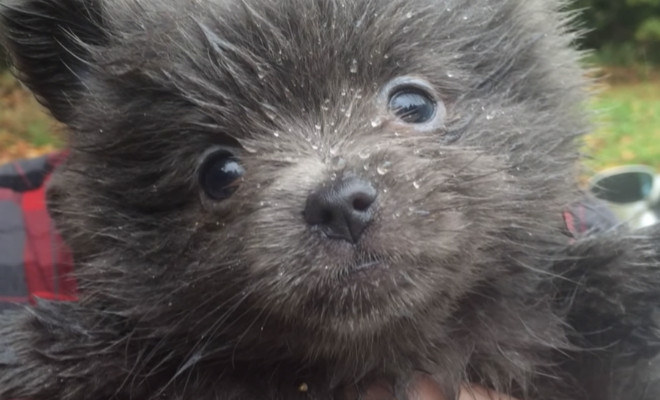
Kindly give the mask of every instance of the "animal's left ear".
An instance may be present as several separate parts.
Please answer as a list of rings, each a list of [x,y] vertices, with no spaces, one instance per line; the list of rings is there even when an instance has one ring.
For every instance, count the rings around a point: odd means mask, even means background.
[[[39,102],[49,109],[55,118],[64,123],[70,123],[74,104],[81,99],[86,89],[86,78],[90,73],[91,50],[107,43],[109,38],[105,23],[102,0],[0,0],[0,41],[8,51],[11,62],[15,68],[19,79],[34,93]]]

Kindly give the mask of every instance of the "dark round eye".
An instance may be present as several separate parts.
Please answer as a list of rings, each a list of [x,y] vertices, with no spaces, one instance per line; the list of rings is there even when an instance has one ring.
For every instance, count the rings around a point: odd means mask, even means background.
[[[388,108],[399,118],[406,123],[419,124],[427,122],[434,117],[436,110],[436,104],[432,97],[420,89],[414,88],[403,88],[396,91],[390,96]]]
[[[200,173],[200,184],[208,197],[215,200],[222,200],[228,198],[236,189],[236,184],[245,171],[236,158],[229,151],[219,151],[212,154],[207,158],[202,167]]]

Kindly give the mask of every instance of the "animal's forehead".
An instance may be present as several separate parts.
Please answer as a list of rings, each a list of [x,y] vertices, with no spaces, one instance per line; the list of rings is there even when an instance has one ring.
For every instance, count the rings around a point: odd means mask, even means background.
[[[216,66],[225,70],[264,67],[272,67],[287,71],[292,78],[316,81],[321,77],[330,80],[334,77],[384,77],[402,69],[417,69],[413,73],[424,73],[425,69],[438,68],[445,61],[451,60],[458,45],[477,39],[471,26],[479,26],[479,36],[489,35],[488,23],[498,11],[490,4],[492,0],[475,0],[459,2],[450,0],[351,0],[215,0],[184,3],[178,1],[152,2],[148,6],[155,9],[134,13],[129,18],[143,19],[136,25],[148,27],[149,33],[140,37],[160,49],[170,63],[181,53],[179,61],[187,58],[201,64],[209,61],[209,52],[217,55]]]
[[[320,101],[338,92],[346,85],[363,90],[377,89],[391,79],[404,74],[422,76],[434,83],[458,62],[458,55],[469,43],[481,38],[488,39],[491,29],[488,25],[499,12],[491,4],[492,0],[447,1],[433,0],[248,0],[202,1],[186,3],[172,0],[165,2],[149,2],[155,10],[137,12],[144,21],[138,21],[138,39],[129,55],[143,54],[144,59],[131,61],[139,64],[173,71],[177,75],[166,79],[177,79],[188,75],[195,76],[201,85],[220,86],[221,91],[231,92],[227,99],[238,100],[237,95],[258,96],[290,96],[299,99]],[[140,32],[142,25],[147,27],[147,33]],[[147,47],[154,48],[153,53],[145,51]],[[181,84],[184,89],[190,82]]]
[[[427,0],[355,0],[351,1],[329,0],[234,0],[220,4],[208,3],[205,18],[209,27],[221,39],[238,46],[257,57],[279,62],[283,57],[299,61],[297,66],[308,66],[313,59],[327,67],[342,61],[363,60],[368,63],[381,56],[398,57],[399,64],[422,52],[441,54],[452,51],[451,41],[468,41],[472,39],[469,25],[476,24],[481,26],[480,35],[488,35],[488,29],[483,26],[493,15],[493,8],[475,7],[479,3],[488,3],[487,0],[464,1],[459,9],[450,7],[452,1]]]
[[[390,79],[406,75],[423,78],[449,99],[466,88],[477,86],[487,73],[475,69],[476,64],[496,66],[502,64],[497,46],[516,46],[512,41],[524,40],[528,25],[522,23],[516,8],[528,7],[520,0],[244,0],[206,1],[152,0],[130,13],[119,9],[116,21],[128,21],[127,34],[116,49],[120,58],[125,57],[135,68],[146,72],[156,85],[196,106],[213,119],[213,123],[236,136],[252,135],[269,114],[277,114],[289,123],[322,119],[326,105],[336,114],[356,99],[358,92],[365,100],[357,102],[357,111],[340,119],[361,122],[360,114],[372,119],[369,98],[376,97]]]

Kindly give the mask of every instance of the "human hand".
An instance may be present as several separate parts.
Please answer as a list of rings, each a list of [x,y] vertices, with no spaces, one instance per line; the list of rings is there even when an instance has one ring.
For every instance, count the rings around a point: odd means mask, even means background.
[[[461,391],[459,398],[459,400],[516,400],[509,396],[496,393],[479,386],[473,385],[471,386],[464,386]],[[449,400],[443,395],[439,386],[432,379],[425,377],[420,379],[416,386],[417,400]]]
[[[411,400],[450,400],[446,398],[438,384],[428,377],[421,377],[414,387],[414,395]],[[462,389],[458,400],[517,400],[509,396],[496,393],[477,385],[465,385]],[[385,386],[378,384],[373,384],[366,392],[364,396],[364,400],[394,400],[389,389]]]

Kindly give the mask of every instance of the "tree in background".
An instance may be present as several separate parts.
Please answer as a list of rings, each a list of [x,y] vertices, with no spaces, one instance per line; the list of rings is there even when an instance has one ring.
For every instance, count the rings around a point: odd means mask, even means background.
[[[577,0],[572,7],[582,10],[581,17],[584,27],[589,30],[584,39],[582,45],[586,48],[597,50],[596,55],[597,61],[606,65],[623,66],[642,63],[660,65],[660,0]]]

